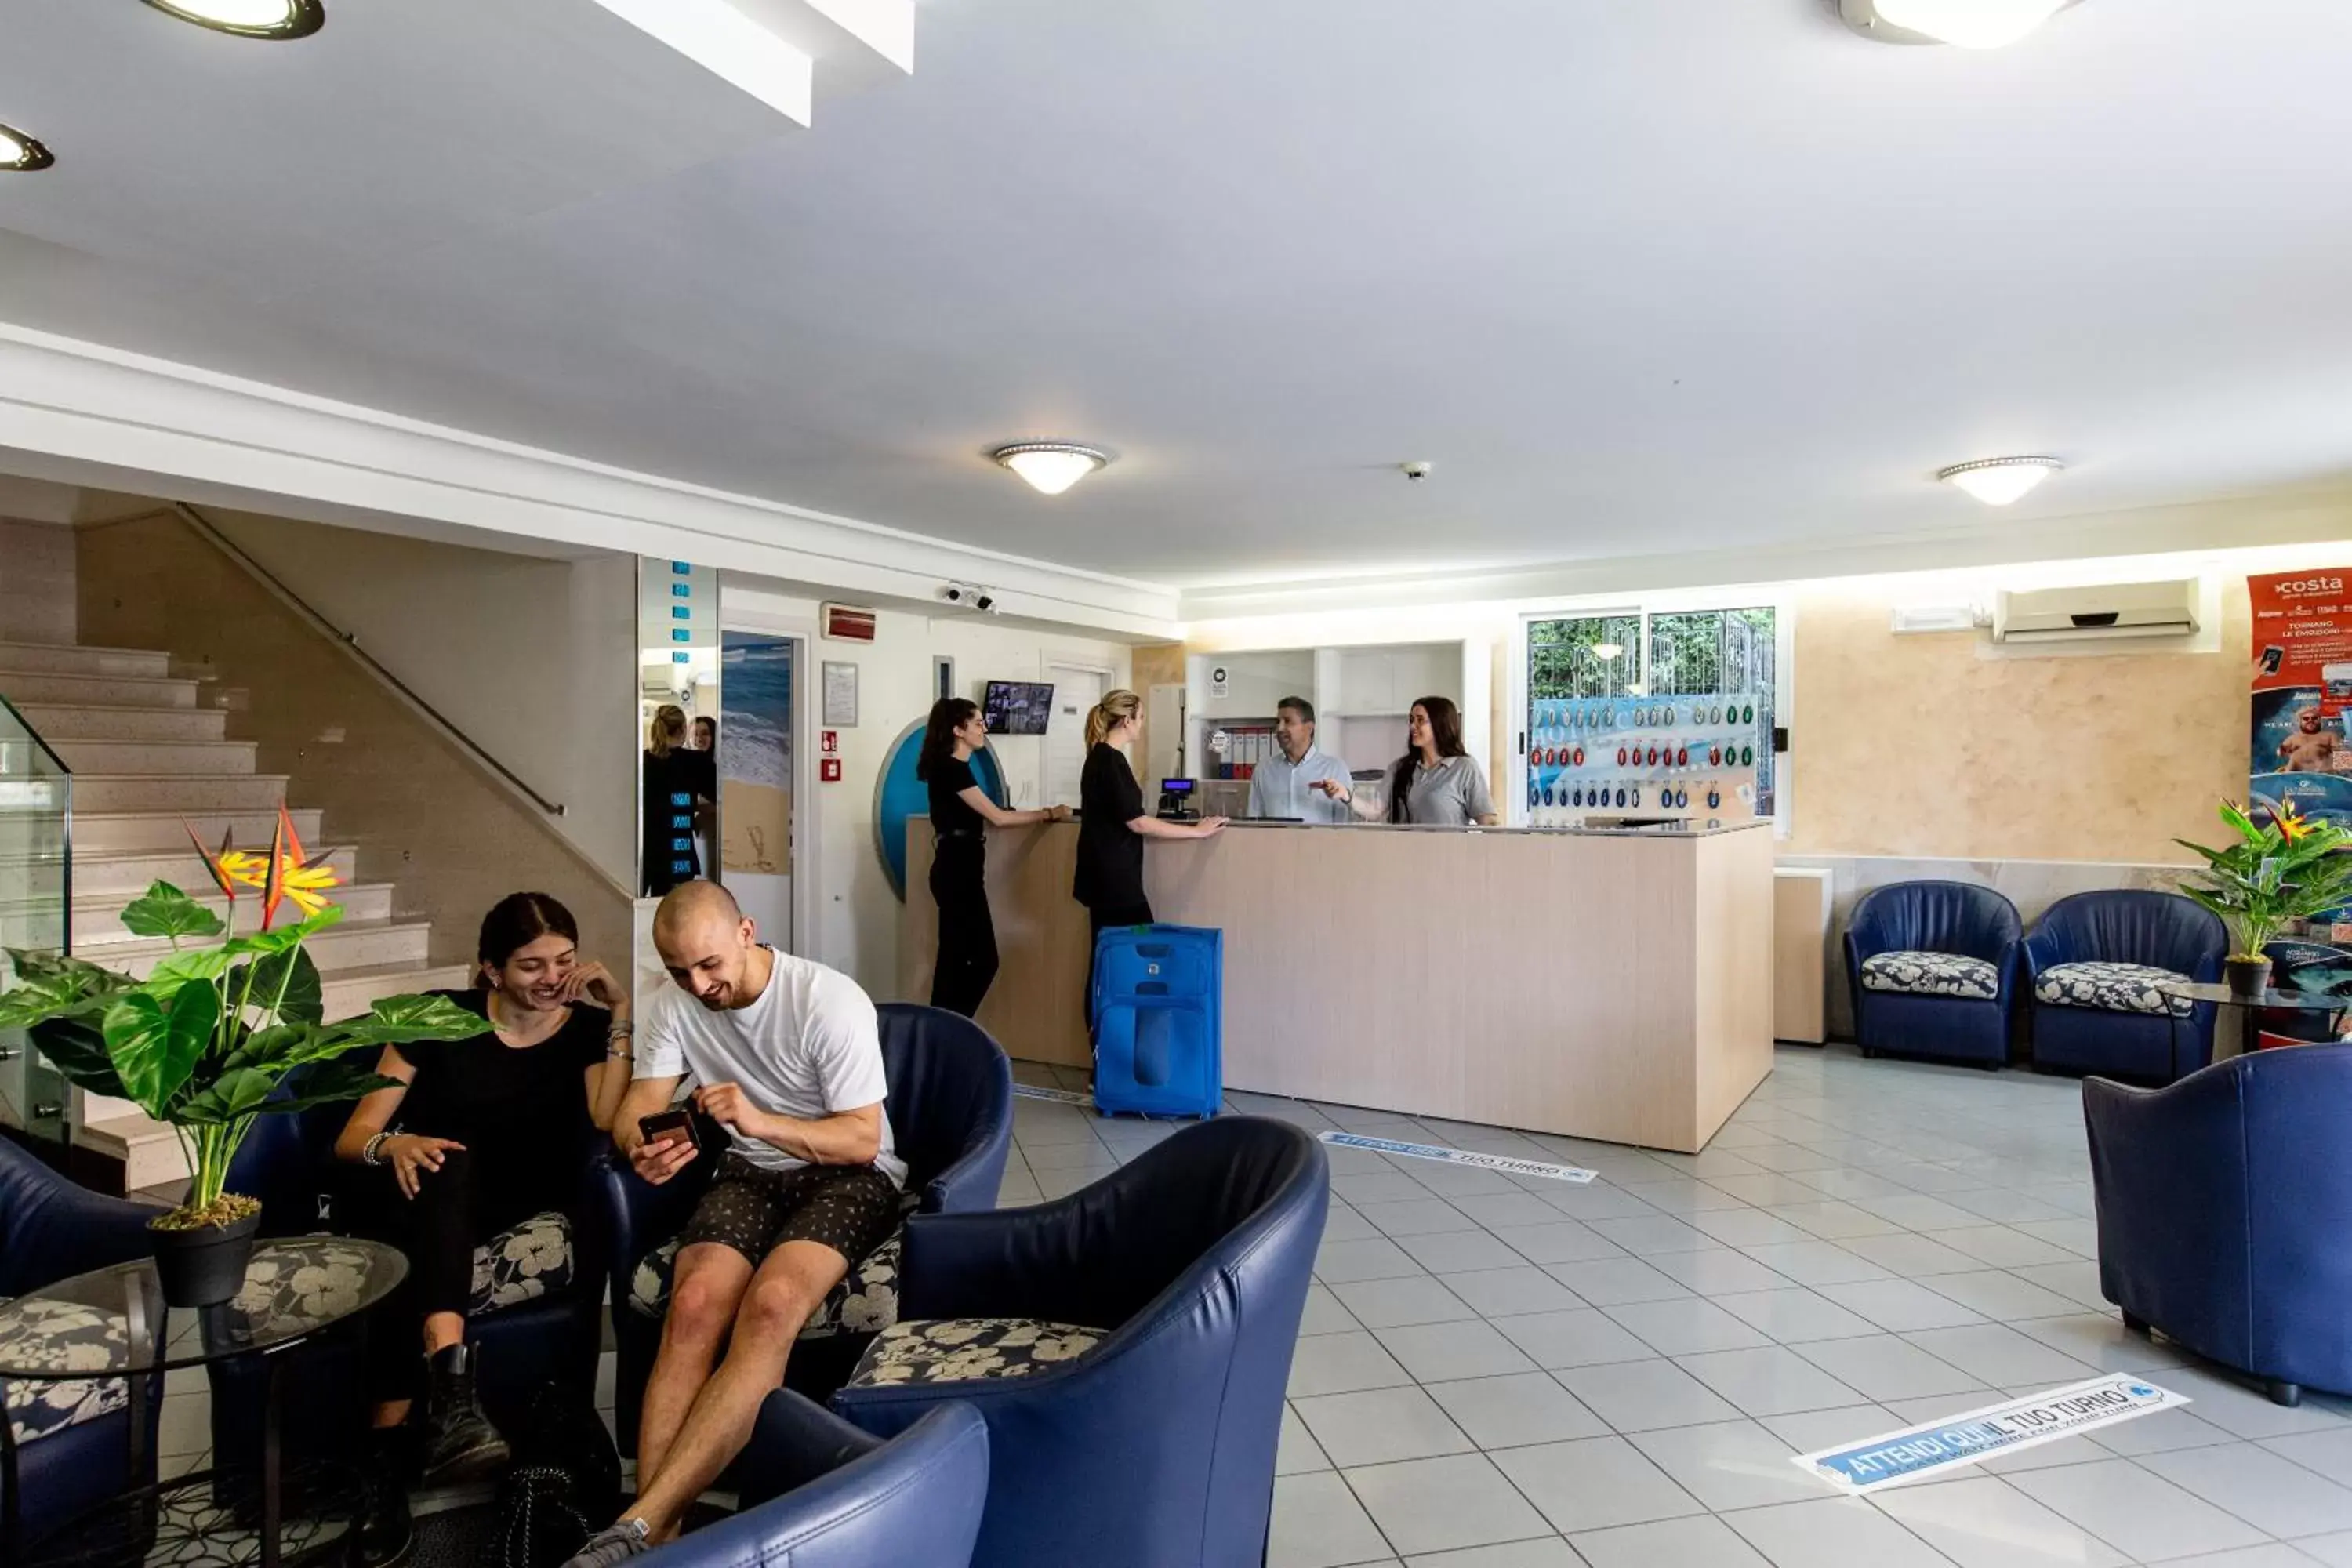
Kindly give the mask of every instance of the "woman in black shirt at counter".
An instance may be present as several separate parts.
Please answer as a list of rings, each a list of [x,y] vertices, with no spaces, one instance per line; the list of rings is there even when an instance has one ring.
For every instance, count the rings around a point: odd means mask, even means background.
[[[1191,824],[1165,821],[1146,812],[1140,788],[1125,754],[1140,731],[1141,700],[1135,692],[1122,689],[1108,692],[1089,714],[1087,731],[1088,748],[1081,777],[1081,821],[1073,895],[1089,909],[1091,930],[1097,934],[1106,928],[1152,923],[1153,916],[1143,888],[1144,838],[1196,839],[1213,837],[1225,827],[1226,818],[1214,817]]]
[[[939,937],[930,1005],[969,1016],[975,1016],[997,973],[999,958],[984,883],[986,826],[1009,827],[1069,819],[1067,806],[1013,811],[1000,807],[981,789],[969,760],[986,741],[985,721],[978,705],[965,698],[945,698],[933,705],[917,763],[917,777],[927,784],[936,847],[928,882],[939,909]]]

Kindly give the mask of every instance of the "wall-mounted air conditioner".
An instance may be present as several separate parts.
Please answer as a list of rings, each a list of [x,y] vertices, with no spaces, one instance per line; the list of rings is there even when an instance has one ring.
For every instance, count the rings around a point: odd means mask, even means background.
[[[1999,593],[1991,634],[1998,642],[2073,641],[2189,636],[2198,630],[2199,584],[2194,578],[2140,583],[2099,584]]]

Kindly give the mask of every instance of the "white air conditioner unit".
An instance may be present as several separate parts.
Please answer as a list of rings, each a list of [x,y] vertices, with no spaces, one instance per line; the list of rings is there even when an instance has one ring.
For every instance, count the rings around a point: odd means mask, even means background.
[[[1992,639],[2000,642],[2071,641],[2189,636],[2198,629],[2199,583],[2194,578],[2140,583],[2084,585],[1999,594],[1993,620]]]

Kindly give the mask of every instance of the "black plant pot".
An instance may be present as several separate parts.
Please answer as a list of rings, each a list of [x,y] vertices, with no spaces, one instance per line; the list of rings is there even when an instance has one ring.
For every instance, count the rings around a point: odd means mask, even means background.
[[[241,1289],[253,1251],[259,1215],[258,1208],[226,1226],[211,1226],[187,1230],[165,1230],[151,1227],[157,1274],[166,1306],[194,1310],[216,1305],[233,1299]]]
[[[2231,955],[2224,959],[2224,981],[2234,996],[2250,999],[2259,999],[2266,991],[2273,964],[2269,958],[2249,958]]]

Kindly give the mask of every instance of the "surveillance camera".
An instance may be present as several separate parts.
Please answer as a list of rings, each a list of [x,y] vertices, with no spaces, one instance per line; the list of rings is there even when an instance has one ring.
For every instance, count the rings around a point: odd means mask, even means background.
[[[985,591],[980,591],[973,601],[974,606],[981,611],[992,613],[996,606],[996,600]]]
[[[1426,461],[1412,461],[1401,465],[1401,470],[1409,480],[1417,482],[1426,479],[1432,472],[1433,465]]]
[[[950,604],[962,604],[967,596],[967,590],[958,584],[949,584],[943,588],[941,597]]]

